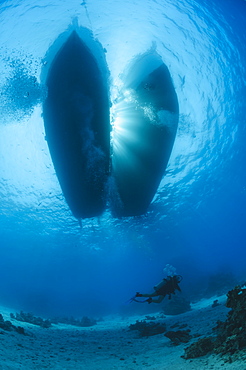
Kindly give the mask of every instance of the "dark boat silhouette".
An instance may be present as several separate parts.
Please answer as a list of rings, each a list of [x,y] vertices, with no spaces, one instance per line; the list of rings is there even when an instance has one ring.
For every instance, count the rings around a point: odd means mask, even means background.
[[[142,215],[146,212],[157,190],[168,163],[177,131],[179,107],[178,102],[169,71],[158,54],[152,51],[136,58],[123,77],[124,87],[116,105],[115,114],[112,165],[112,171],[115,181],[116,190],[113,202],[113,214],[118,217]]]
[[[84,218],[98,216],[106,209],[106,185],[109,171],[110,151],[110,139],[109,104],[107,87],[104,82],[102,74],[95,57],[87,46],[78,35],[76,31],[73,31],[54,57],[46,77],[47,95],[43,108],[43,113],[46,137],[54,166],[60,185],[66,200],[75,218]]]

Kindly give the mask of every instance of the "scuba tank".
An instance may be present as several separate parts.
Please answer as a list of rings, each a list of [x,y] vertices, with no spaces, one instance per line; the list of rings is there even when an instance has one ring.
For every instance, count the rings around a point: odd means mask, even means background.
[[[167,280],[165,277],[164,279],[162,279],[159,283],[154,286],[154,290],[157,291],[158,290],[166,284]]]
[[[154,286],[154,290],[157,291],[165,285],[172,282],[173,292],[177,289],[177,290],[181,291],[178,285],[178,283],[180,283],[182,279],[182,276],[178,275],[173,275],[175,276],[167,276],[167,278],[162,279],[158,284]]]

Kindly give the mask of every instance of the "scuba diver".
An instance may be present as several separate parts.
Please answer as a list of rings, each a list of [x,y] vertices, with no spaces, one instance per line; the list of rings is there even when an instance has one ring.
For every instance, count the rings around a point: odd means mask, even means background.
[[[178,284],[181,282],[182,278],[180,275],[177,275],[173,273],[177,270],[172,267],[173,266],[167,265],[164,271],[169,271],[167,272],[172,273],[162,280],[161,281],[161,282],[154,286],[154,292],[152,293],[144,293],[144,294],[137,292],[134,297],[130,299],[131,303],[133,301],[141,303],[148,302],[149,304],[152,303],[161,303],[167,294],[170,300],[171,298],[171,294],[175,294],[175,290],[177,290],[181,292],[181,290]],[[139,300],[137,300],[138,297],[148,297],[148,299],[144,300],[145,301]],[[153,299],[153,297],[158,297],[157,299]]]

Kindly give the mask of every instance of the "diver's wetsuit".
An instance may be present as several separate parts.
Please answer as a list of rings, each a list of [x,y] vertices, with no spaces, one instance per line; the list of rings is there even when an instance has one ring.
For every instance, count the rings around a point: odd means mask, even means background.
[[[163,286],[162,286],[158,289],[156,291],[157,294],[160,295],[164,296],[169,295],[173,293],[174,295],[176,289],[177,290],[181,291],[181,290],[178,284],[178,282],[176,276],[171,276],[173,277],[170,277],[163,279]]]
[[[161,303],[161,302],[167,294],[170,300],[171,294],[175,294],[175,290],[177,290],[181,292],[181,290],[178,284],[181,282],[182,278],[180,275],[176,275],[172,276],[167,276],[167,278],[163,279],[159,284],[154,287],[155,292],[148,294],[144,294],[137,292],[135,296],[130,300],[143,303],[146,302],[150,303],[154,302],[155,303]],[[135,299],[138,297],[149,297],[148,299],[144,301],[139,301]],[[159,298],[154,300],[151,298],[159,296]]]

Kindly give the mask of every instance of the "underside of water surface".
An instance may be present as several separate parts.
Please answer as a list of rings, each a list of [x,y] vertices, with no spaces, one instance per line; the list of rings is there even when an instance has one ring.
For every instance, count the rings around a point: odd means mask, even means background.
[[[98,1],[14,1],[1,1],[0,10],[1,33],[0,38],[0,230],[1,288],[3,302],[39,312],[107,312],[117,309],[125,299],[141,287],[152,287],[161,276],[165,263],[172,263],[184,278],[183,283],[186,291],[197,276],[206,279],[208,275],[221,270],[241,275],[245,273],[244,259],[246,187],[245,168],[245,82],[245,0],[227,1],[222,3],[190,0],[176,1],[162,0],[134,1],[108,0],[102,4]],[[59,144],[55,134],[64,126]],[[60,82],[67,81],[66,89]]]

